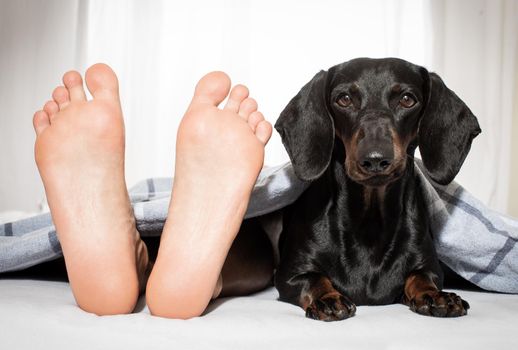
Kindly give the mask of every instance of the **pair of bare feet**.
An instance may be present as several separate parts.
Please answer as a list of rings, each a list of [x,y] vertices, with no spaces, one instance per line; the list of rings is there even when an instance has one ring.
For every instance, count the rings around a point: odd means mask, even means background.
[[[230,80],[224,73],[214,72],[203,77],[196,86],[194,96],[180,125],[177,138],[174,189],[156,263],[148,277],[149,260],[146,247],[138,234],[125,183],[124,168],[125,136],[116,75],[107,65],[97,64],[88,69],[85,76],[86,84],[94,99],[87,101],[80,74],[72,70],[63,76],[64,86],[57,87],[43,109],[35,113],[33,121],[36,132],[35,156],[64,255],[72,291],[81,309],[101,315],[129,313],[133,311],[140,292],[146,289],[146,298],[151,314],[165,317],[186,318],[200,315],[221,286],[218,278],[229,249],[239,229],[254,184],[263,164],[265,146],[271,135],[272,127],[257,110],[257,103],[249,97],[247,88],[239,84],[230,91]],[[217,107],[228,95],[228,100],[223,110]]]

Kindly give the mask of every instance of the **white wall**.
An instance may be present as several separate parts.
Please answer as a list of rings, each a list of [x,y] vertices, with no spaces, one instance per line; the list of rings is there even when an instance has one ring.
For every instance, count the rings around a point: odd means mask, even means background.
[[[485,133],[478,138],[459,178],[474,194],[493,207],[506,212],[511,167],[501,159],[509,159],[511,114],[495,122],[490,114],[494,104],[506,77],[501,70],[487,71],[487,64],[506,56],[501,49],[516,47],[516,43],[502,43],[502,24],[498,19],[518,19],[516,0],[439,1],[415,0],[328,0],[248,1],[244,0],[152,1],[50,0],[46,1],[0,0],[0,108],[6,113],[0,114],[0,145],[2,164],[0,171],[0,210],[35,210],[44,193],[33,161],[32,150],[34,139],[31,123],[32,113],[41,107],[64,72],[70,69],[84,70],[91,64],[102,61],[111,65],[119,75],[127,129],[127,183],[131,184],[146,177],[172,175],[176,129],[198,78],[209,70],[223,70],[229,73],[235,82],[246,83],[268,119],[273,123],[287,102],[316,71],[358,56],[398,56],[438,71],[449,85],[462,97],[479,117]],[[266,164],[277,164],[288,159],[276,133],[266,149]]]
[[[73,0],[69,1],[49,0],[44,1],[12,0],[1,0],[0,5],[0,169],[0,210],[37,210],[44,193],[33,158],[34,134],[32,127],[32,116],[50,97],[53,87],[60,82],[61,74],[75,65],[77,27],[76,25],[78,1]]]
[[[511,167],[510,181],[509,200],[509,207],[508,213],[512,216],[518,218],[518,88],[515,90],[514,101],[514,108],[512,128],[512,149],[511,156],[509,160]],[[518,72],[515,76],[515,86],[518,87]]]
[[[511,166],[517,162],[517,148],[511,144],[511,133],[513,110],[513,98],[518,87],[514,78],[518,72],[518,1],[462,0],[431,0],[435,25],[433,45],[433,67],[443,78],[447,85],[463,99],[478,118],[483,133],[475,139],[471,151],[456,180],[472,192],[477,197],[495,209],[507,213],[509,200],[512,195],[510,183],[518,180],[511,178]]]
[[[219,0],[180,3],[167,1],[160,2],[91,1],[88,13],[90,26],[86,35],[87,48],[83,67],[99,61],[109,62],[120,75],[124,110],[127,123],[128,154],[127,175],[129,184],[149,176],[170,176],[174,159],[175,131],[199,77],[211,70],[222,70],[228,72],[235,83],[246,83],[266,117],[273,123],[287,102],[319,70],[358,56],[401,56],[418,63],[425,64],[424,42],[425,25],[415,13],[423,14],[423,1],[382,1],[378,0],[360,1],[272,1]],[[278,164],[289,160],[276,132],[266,149],[266,164]],[[408,33],[409,40],[399,40],[402,31]]]

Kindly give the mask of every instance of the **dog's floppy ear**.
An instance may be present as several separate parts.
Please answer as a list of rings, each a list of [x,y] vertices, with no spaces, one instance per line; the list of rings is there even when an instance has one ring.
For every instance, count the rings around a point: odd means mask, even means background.
[[[326,81],[328,73],[320,70],[300,91],[287,105],[276,122],[275,127],[281,136],[282,140],[291,160],[296,175],[303,180],[310,181],[320,177],[327,168],[330,162],[334,143],[334,124],[328,110],[326,101],[327,87]]]
[[[458,173],[470,149],[472,141],[481,131],[477,119],[470,110],[458,96],[448,88],[437,74],[425,72],[425,79],[428,90],[428,100],[419,124],[418,141],[423,162],[431,178],[436,182],[443,185],[450,183]]]

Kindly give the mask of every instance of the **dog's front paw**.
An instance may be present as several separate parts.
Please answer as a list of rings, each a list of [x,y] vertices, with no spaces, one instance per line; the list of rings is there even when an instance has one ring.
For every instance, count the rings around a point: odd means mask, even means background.
[[[354,316],[357,307],[349,299],[338,293],[328,293],[319,298],[314,300],[306,309],[306,317],[317,320],[328,321],[336,321],[345,319]]]
[[[419,314],[438,317],[457,317],[466,315],[469,308],[469,304],[459,296],[454,293],[450,293],[441,291],[436,291],[432,292],[426,292],[415,298],[409,301],[409,305],[411,310]]]

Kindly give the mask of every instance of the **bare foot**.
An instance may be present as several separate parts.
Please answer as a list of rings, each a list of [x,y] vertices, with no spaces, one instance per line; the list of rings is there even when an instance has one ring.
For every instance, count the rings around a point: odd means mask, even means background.
[[[202,78],[196,88],[193,99],[179,127],[177,139],[175,173],[172,197],[167,220],[162,235],[158,256],[147,286],[147,302],[152,314],[172,318],[188,318],[202,314],[212,296],[218,293],[218,278],[229,249],[238,231],[247,207],[251,192],[263,164],[264,156],[264,147],[271,135],[272,127],[257,110],[257,103],[248,96],[248,88],[239,84],[232,89],[226,106],[222,110],[217,107],[229,94],[230,80],[223,72],[213,72]]]
[[[57,87],[52,94],[53,100],[46,103],[43,110],[35,113],[33,121],[37,136],[35,147],[35,157],[44,185],[52,216],[63,251],[70,283],[78,305],[84,310],[98,314],[114,314],[132,312],[139,293],[139,284],[144,285],[144,271],[148,263],[147,250],[137,233],[124,177],[124,126],[118,92],[118,81],[113,71],[106,65],[98,64],[91,67],[86,74],[86,84],[94,99],[87,102],[80,74],[72,70],[63,76],[64,86]]]

